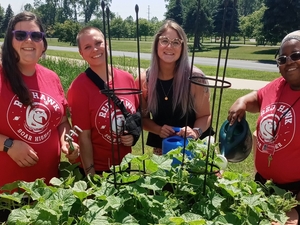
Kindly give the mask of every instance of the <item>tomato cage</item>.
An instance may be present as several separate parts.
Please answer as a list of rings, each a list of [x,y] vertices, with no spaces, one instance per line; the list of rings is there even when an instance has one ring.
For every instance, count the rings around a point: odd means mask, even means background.
[[[128,185],[137,182],[141,179],[145,179],[151,172],[158,176],[164,176],[169,177],[169,183],[172,187],[172,191],[181,187],[178,185],[174,190],[174,185],[172,185],[172,179],[176,176],[183,180],[187,177],[183,174],[189,174],[187,178],[200,177],[203,181],[203,193],[205,191],[207,176],[212,176],[216,177],[227,164],[226,158],[218,154],[216,158],[218,143],[218,128],[223,90],[231,87],[231,83],[225,80],[226,69],[230,45],[233,22],[233,17],[235,12],[232,7],[228,7],[228,0],[224,0],[224,13],[218,57],[217,62],[217,68],[215,77],[199,76],[193,75],[194,60],[195,56],[196,40],[199,40],[198,35],[198,26],[195,27],[195,33],[194,42],[191,60],[191,70],[188,78],[189,82],[189,94],[192,85],[201,86],[213,90],[211,105],[211,116],[210,127],[212,128],[207,138],[201,141],[196,141],[190,140],[191,143],[183,141],[177,149],[169,151],[166,155],[158,156],[145,153],[144,133],[142,130],[140,140],[141,144],[141,148],[138,156],[130,154],[130,156],[126,155],[122,160],[120,157],[120,143],[111,143],[112,162],[111,173],[102,175],[106,178],[108,183],[112,184],[117,188],[123,185]],[[114,96],[131,95],[139,95],[140,104],[139,111],[142,111],[142,91],[141,74],[139,32],[139,6],[135,5],[136,25],[137,59],[138,59],[137,68],[137,78],[139,82],[139,88],[114,88],[114,78],[112,73],[112,89],[108,87],[101,92],[108,96],[109,105],[115,113],[119,109],[113,102]],[[110,64],[106,63],[107,67],[110,65],[112,70],[113,64],[110,29],[110,11],[108,7],[105,7],[103,0],[101,4],[103,16],[103,31],[105,38],[105,50],[109,52],[109,60]],[[226,47],[226,54],[222,76],[219,78],[222,51],[224,38],[228,37],[228,43]],[[113,125],[119,123],[115,118],[110,117],[112,131]],[[152,164],[151,159],[157,163],[155,169],[146,167]],[[231,14],[231,22],[225,19],[226,14]],[[115,156],[119,156],[120,165],[116,165]],[[200,12],[200,0],[198,0],[197,12]],[[183,140],[189,140],[187,136],[187,128]],[[196,20],[197,25],[199,22],[199,13],[197,13]],[[191,100],[189,96],[187,103],[188,107]],[[229,32],[226,27],[230,22],[230,27]],[[168,162],[167,168],[160,165],[167,163]],[[203,149],[199,151],[194,151],[196,148]],[[213,123],[214,119],[216,113],[216,123]],[[141,126],[143,126],[143,119],[141,119]],[[118,141],[121,134],[117,134]],[[165,186],[164,189],[170,189],[170,187]],[[232,3],[236,6],[236,0]],[[215,139],[215,143],[213,143],[212,139]],[[105,60],[108,62],[107,55]],[[187,125],[188,117],[187,116],[186,123]],[[216,137],[213,137],[214,132]]]

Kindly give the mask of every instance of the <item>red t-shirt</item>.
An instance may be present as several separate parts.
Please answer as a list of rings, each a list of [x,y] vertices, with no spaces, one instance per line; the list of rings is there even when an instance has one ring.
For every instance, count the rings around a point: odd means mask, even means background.
[[[67,104],[62,86],[59,78],[56,73],[40,65],[36,65],[36,73],[32,76],[23,76],[24,81],[30,90],[33,96],[33,107],[29,106],[25,106],[19,101],[17,96],[12,92],[10,86],[5,81],[1,70],[0,79],[0,133],[16,140],[22,140],[31,146],[37,153],[39,160],[36,165],[29,167],[20,167],[12,160],[8,154],[2,151],[0,153],[0,165],[2,165],[0,172],[0,186],[18,180],[22,180],[30,182],[43,177],[48,183],[50,179],[58,176],[58,167],[60,159],[60,140],[57,127],[58,127],[66,111]]]
[[[109,105],[107,96],[101,93],[98,87],[89,79],[85,73],[81,73],[72,83],[68,91],[68,100],[70,107],[72,121],[73,125],[76,125],[83,130],[91,130],[91,136],[93,151],[94,166],[96,171],[102,171],[109,170],[113,163],[118,164],[127,153],[131,152],[131,147],[125,146],[118,140],[117,142],[117,130],[121,135],[122,125],[124,122],[124,117],[121,111],[111,101],[110,108]],[[123,88],[135,88],[134,80],[132,75],[124,71],[115,68],[113,69],[114,79],[114,89]],[[138,106],[138,97],[136,94],[120,95],[116,94],[123,102],[128,111],[132,113],[135,113]],[[112,133],[111,130],[111,122],[112,124]],[[113,87],[110,82],[110,87]],[[114,149],[114,155],[112,150],[112,149]],[[116,108],[116,114],[114,111]],[[117,120],[117,126],[115,125]]]
[[[278,78],[258,91],[258,101],[260,105],[260,113],[257,124],[257,146],[255,164],[257,171],[266,179],[271,179],[276,183],[282,184],[291,182],[300,181],[300,169],[299,165],[300,159],[300,118],[296,118],[300,116],[300,91],[293,91],[283,78]],[[272,159],[269,164],[269,159],[270,155]],[[274,140],[271,138],[275,136]]]

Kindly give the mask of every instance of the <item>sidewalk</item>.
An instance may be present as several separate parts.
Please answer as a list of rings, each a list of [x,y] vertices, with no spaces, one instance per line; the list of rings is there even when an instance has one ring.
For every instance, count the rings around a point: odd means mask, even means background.
[[[252,80],[245,79],[233,78],[226,78],[226,76],[224,80],[231,83],[231,87],[229,88],[236,89],[244,89],[253,90],[257,90],[263,87],[270,82],[266,81]],[[212,85],[216,84],[215,83],[215,81],[211,81],[210,79],[209,83]],[[222,83],[220,82],[217,83],[218,86],[222,86]],[[223,84],[224,86],[228,86],[228,84]],[[211,76],[209,76],[207,77],[213,78],[215,78]],[[223,79],[219,77],[220,81],[221,80]]]

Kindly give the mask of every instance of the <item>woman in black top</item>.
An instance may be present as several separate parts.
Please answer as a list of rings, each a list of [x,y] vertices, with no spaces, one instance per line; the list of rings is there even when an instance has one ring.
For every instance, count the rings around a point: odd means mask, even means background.
[[[187,127],[187,136],[197,139],[209,128],[211,116],[209,100],[210,96],[208,88],[200,85],[191,84],[191,88],[189,93],[189,82],[188,78],[191,71],[191,66],[188,57],[188,53],[187,38],[185,32],[175,21],[167,20],[155,36],[152,51],[152,57],[150,66],[142,76],[141,84],[143,93],[142,96],[143,128],[149,132],[147,141],[147,145],[154,147],[154,154],[162,154],[162,139],[174,135],[184,136],[185,132],[186,116],[188,116]],[[193,76],[204,77],[203,71],[195,67],[193,69]],[[180,131],[176,134],[172,127],[181,127]],[[198,79],[203,82],[208,82],[204,79]],[[189,96],[190,98],[189,105],[187,105]]]

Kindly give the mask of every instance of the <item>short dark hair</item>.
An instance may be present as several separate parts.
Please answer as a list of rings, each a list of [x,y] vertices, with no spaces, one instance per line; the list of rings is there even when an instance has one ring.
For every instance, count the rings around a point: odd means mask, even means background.
[[[103,33],[99,28],[91,26],[85,26],[87,27],[83,27],[78,33],[76,37],[76,40],[79,51],[80,49],[80,39],[82,35],[90,31],[91,30],[95,30],[100,32],[103,36],[104,38],[104,34]]]

